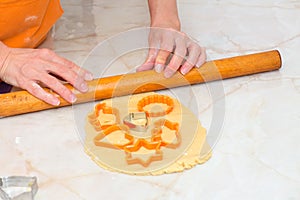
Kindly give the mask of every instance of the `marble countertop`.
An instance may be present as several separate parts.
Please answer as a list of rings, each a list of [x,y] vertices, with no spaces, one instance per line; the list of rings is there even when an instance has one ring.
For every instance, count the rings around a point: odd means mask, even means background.
[[[93,199],[233,199],[286,199],[295,200],[300,198],[300,63],[299,59],[300,45],[300,1],[277,0],[255,1],[230,0],[218,1],[180,0],[178,2],[183,31],[199,41],[207,50],[209,60],[275,49],[281,52],[283,63],[282,69],[278,71],[243,77],[222,81],[224,92],[224,118],[220,135],[213,149],[213,156],[208,162],[181,173],[153,177],[149,176],[141,177],[109,172],[97,166],[85,153],[78,133],[74,112],[75,107],[69,107],[0,119],[0,176],[19,175],[38,176],[39,189],[36,199],[62,199],[66,200]],[[81,65],[90,51],[100,42],[115,34],[134,28],[148,26],[149,20],[147,2],[139,0],[122,1],[70,0],[61,0],[65,12],[62,18],[56,24],[43,47],[51,48],[59,54]],[[192,86],[194,93],[202,99],[199,103],[199,119],[205,127],[210,127],[214,103],[206,93],[208,88],[204,85]],[[128,63],[126,59],[117,63],[120,67],[128,70]],[[133,56],[130,61],[141,59]],[[108,76],[114,72],[107,71]]]

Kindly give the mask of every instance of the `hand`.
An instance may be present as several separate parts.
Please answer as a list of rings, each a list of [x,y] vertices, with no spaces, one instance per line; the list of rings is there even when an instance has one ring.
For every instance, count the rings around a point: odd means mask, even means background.
[[[92,74],[82,69],[74,63],[59,56],[52,51],[47,49],[27,49],[9,48],[0,42],[0,79],[8,83],[26,90],[36,97],[52,105],[59,105],[60,103],[59,99],[54,95],[47,92],[39,85],[44,84],[70,103],[74,103],[76,100],[76,96],[59,81],[54,75],[61,77],[72,85],[81,92],[88,92],[88,87],[85,81],[93,79]]]
[[[205,48],[201,47],[184,33],[177,31],[173,29],[159,28],[151,28],[149,38],[149,46],[150,46],[147,58],[144,64],[136,70],[139,71],[149,70],[154,68],[156,72],[160,73],[164,71],[164,76],[167,78],[171,77],[180,67],[180,72],[184,75],[190,71],[194,66],[199,67],[206,62],[206,57]]]

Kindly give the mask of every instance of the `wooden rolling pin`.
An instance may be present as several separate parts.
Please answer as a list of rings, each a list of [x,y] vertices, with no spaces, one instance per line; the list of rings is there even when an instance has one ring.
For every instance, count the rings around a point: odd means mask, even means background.
[[[88,82],[89,88],[89,92],[82,94],[74,90],[72,86],[67,84],[67,87],[73,90],[76,94],[78,99],[76,103],[80,103],[109,98],[116,96],[126,95],[135,93],[139,93],[164,89],[193,84],[196,84],[211,81],[236,77],[275,70],[279,69],[281,66],[281,60],[280,53],[276,50],[254,54],[222,59],[208,62],[199,68],[193,68],[189,73],[184,76],[177,72],[175,75],[168,79],[164,78],[163,74],[159,74],[152,70],[122,75],[107,77],[98,79]],[[27,113],[71,105],[67,102],[60,97],[61,103],[59,106],[52,106],[36,98],[26,91],[19,91],[0,95],[0,117],[4,117]]]

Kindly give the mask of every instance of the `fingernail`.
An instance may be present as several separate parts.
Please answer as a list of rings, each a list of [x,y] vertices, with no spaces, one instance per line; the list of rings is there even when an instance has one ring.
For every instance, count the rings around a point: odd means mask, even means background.
[[[157,73],[161,73],[163,71],[164,67],[162,64],[156,64],[155,66],[155,70]]]
[[[204,66],[205,60],[204,62],[200,62],[195,65],[197,68],[200,68],[203,64]]]
[[[166,70],[164,74],[165,78],[170,78],[174,73],[174,72],[170,70]]]
[[[60,104],[60,100],[55,96],[55,92],[54,94],[48,93],[47,93],[45,97],[46,98],[45,101],[54,106],[58,106]],[[50,92],[52,91],[51,89]]]
[[[59,99],[55,98],[54,97],[52,103],[54,106],[58,106],[60,103]]]
[[[93,80],[93,74],[92,74],[88,72],[86,73],[85,74],[84,79],[87,81],[89,81]]]
[[[81,84],[80,87],[83,92],[89,91],[88,90],[88,86],[85,82]]]
[[[184,75],[188,73],[188,69],[183,67],[184,68],[181,68],[180,72],[182,72],[180,73]]]
[[[70,97],[71,103],[72,103],[76,102],[77,98],[75,95],[76,94],[71,94]]]

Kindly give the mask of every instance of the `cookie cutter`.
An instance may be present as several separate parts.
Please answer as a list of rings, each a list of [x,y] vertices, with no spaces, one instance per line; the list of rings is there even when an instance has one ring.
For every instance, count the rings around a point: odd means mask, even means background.
[[[135,138],[130,132],[130,130],[141,132],[147,132],[150,117],[160,117],[168,114],[173,111],[174,105],[173,99],[167,96],[155,94],[142,98],[137,104],[138,112],[132,112],[123,118],[123,124],[120,124],[119,111],[115,108],[107,106],[105,103],[100,103],[96,105],[93,113],[89,115],[89,122],[94,126],[95,130],[100,131],[93,139],[94,144],[97,146],[122,150],[125,152],[125,158],[128,165],[137,164],[147,167],[154,161],[159,161],[163,159],[163,154],[161,147],[173,148],[174,149],[178,147],[181,143],[181,136],[179,132],[179,124],[163,119],[158,120],[154,123],[154,127],[151,131],[151,138]],[[121,139],[126,139],[127,141],[120,144],[114,141],[115,142],[104,141],[104,138],[117,131],[123,131],[123,135]],[[108,124],[101,124],[99,118],[101,110],[103,114],[110,114],[115,115],[115,122]],[[176,141],[172,142],[165,141],[162,136],[164,132],[163,127],[170,129],[171,131],[175,131]],[[148,108],[145,111],[144,107],[151,104],[166,104],[167,108],[162,111],[155,112]],[[133,156],[134,153],[141,155],[147,155],[146,160],[138,156]],[[142,148],[146,149],[146,151],[140,150]]]
[[[13,176],[8,176],[10,177],[0,177],[0,199],[3,200],[33,200],[36,193],[37,193],[38,187],[37,182],[37,178],[35,177],[14,176]]]
[[[154,127],[151,132],[152,136],[151,140],[154,142],[158,142],[159,141],[161,142],[161,146],[168,148],[176,149],[179,145],[180,146],[182,140],[181,135],[179,132],[179,124],[176,122],[172,122],[166,119],[160,119],[154,123]],[[165,127],[173,131],[176,131],[174,132],[176,139],[176,141],[174,142],[168,142],[164,141],[163,136],[162,138],[163,132],[162,127]]]
[[[139,132],[143,132],[147,131],[148,125],[148,120],[147,116],[145,112],[137,112],[135,113],[129,113],[123,120],[123,124],[127,125],[131,130]]]
[[[94,137],[94,144],[97,146],[116,149],[123,149],[127,146],[133,144],[134,140],[134,137],[129,133],[129,129],[127,126],[123,125],[112,125],[107,128]],[[124,138],[129,141],[127,143],[121,144],[106,142],[102,141],[105,137],[117,131],[124,131]]]
[[[112,125],[119,124],[120,122],[120,117],[118,109],[111,107],[107,106],[106,103],[100,103],[96,105],[94,109],[94,112],[88,116],[89,120],[89,121],[93,126],[96,131],[99,131],[104,130]],[[105,122],[112,122],[108,124],[101,124],[100,120],[98,120],[98,118],[100,114],[101,110],[103,114],[110,114],[115,116],[115,120],[114,122],[108,121]]]
[[[161,142],[152,142],[154,141],[148,142],[147,140],[143,139],[138,139],[134,144],[130,146],[126,146],[124,149],[126,156],[127,165],[128,164],[130,165],[135,164],[139,164],[143,166],[144,167],[148,167],[151,163],[155,161],[159,161],[163,159],[163,153],[160,148],[161,146]],[[133,152],[136,152],[142,148],[143,147],[149,150],[153,150],[155,151],[154,155],[151,155],[145,162],[143,159],[136,157],[135,159],[132,155]]]
[[[163,95],[153,94],[155,95],[150,95],[143,98],[138,102],[137,107],[139,112],[145,112],[148,118],[149,117],[158,117],[163,116],[168,114],[173,110],[174,106],[174,104],[173,99],[167,96]],[[146,106],[154,103],[158,103],[165,104],[168,106],[166,110],[161,112],[157,112],[145,111],[144,108]]]

